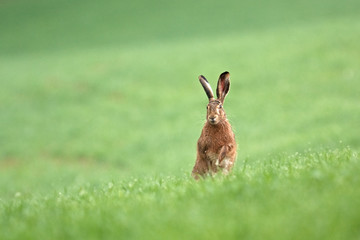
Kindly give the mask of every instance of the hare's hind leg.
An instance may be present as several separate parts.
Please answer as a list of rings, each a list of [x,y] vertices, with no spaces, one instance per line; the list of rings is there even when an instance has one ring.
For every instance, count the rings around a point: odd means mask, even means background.
[[[196,180],[200,178],[198,177],[201,176],[205,175],[208,171],[208,166],[206,161],[199,158],[198,157],[192,171],[192,175]]]

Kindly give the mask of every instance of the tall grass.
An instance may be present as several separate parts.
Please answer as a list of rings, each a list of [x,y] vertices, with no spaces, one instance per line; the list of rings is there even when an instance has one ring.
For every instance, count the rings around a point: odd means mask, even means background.
[[[356,239],[360,236],[359,225],[360,197],[358,172],[360,160],[357,154],[348,148],[318,151],[310,151],[288,155],[284,154],[272,157],[267,161],[245,162],[242,168],[225,178],[219,175],[196,182],[186,174],[180,177],[168,176],[157,176],[105,182],[99,185],[83,184],[65,186],[62,190],[41,195],[17,192],[13,198],[0,203],[0,235],[2,239],[35,239],[42,238],[61,239],[66,238],[77,239],[81,238],[92,239],[104,238],[117,239],[182,239],[186,238],[195,239],[321,239]]]

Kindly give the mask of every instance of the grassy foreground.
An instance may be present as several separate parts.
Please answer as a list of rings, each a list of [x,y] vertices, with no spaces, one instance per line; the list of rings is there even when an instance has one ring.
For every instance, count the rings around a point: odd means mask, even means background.
[[[0,202],[0,239],[98,239],[102,238],[121,239],[334,239],[360,239],[360,179],[358,173],[360,169],[360,160],[357,154],[348,148],[316,152],[310,151],[300,154],[274,156],[267,162],[244,163],[242,168],[235,171],[232,175],[225,178],[218,176],[195,182],[186,175],[182,177],[154,177],[107,182],[100,185],[72,185],[58,192],[49,193],[44,195],[16,193],[13,199]]]

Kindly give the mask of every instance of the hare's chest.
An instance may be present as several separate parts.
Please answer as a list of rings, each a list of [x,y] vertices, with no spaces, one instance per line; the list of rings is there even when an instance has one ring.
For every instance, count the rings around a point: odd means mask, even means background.
[[[206,156],[208,160],[213,161],[214,161],[217,159],[218,159],[221,146],[225,145],[224,144],[223,142],[219,141],[219,139],[207,136],[203,139],[205,140],[203,143],[203,149]]]

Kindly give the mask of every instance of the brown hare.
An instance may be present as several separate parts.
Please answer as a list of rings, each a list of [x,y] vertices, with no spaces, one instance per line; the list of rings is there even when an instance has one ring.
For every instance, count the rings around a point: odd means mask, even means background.
[[[237,152],[236,153],[237,144],[236,146],[235,136],[229,123],[224,110],[223,105],[225,97],[229,91],[230,83],[230,76],[229,72],[225,72],[220,75],[217,85],[216,94],[218,99],[215,99],[210,85],[204,76],[200,75],[199,80],[205,91],[209,100],[207,107],[207,111],[206,122],[197,143],[197,156],[195,165],[192,171],[192,175],[195,179],[199,179],[199,176],[204,176],[208,174],[212,175],[220,170],[226,175],[231,171],[235,161]]]

